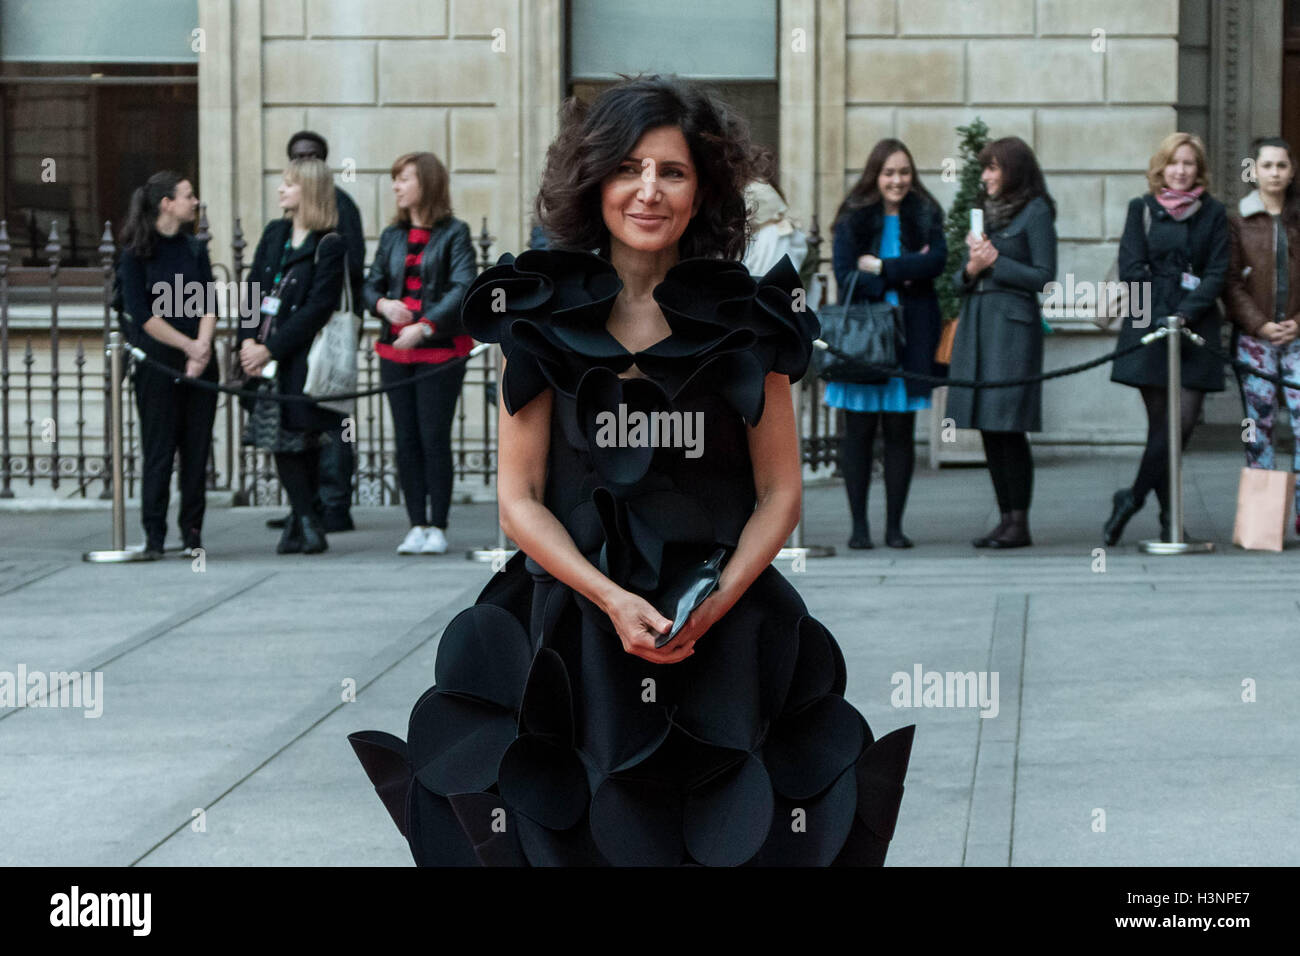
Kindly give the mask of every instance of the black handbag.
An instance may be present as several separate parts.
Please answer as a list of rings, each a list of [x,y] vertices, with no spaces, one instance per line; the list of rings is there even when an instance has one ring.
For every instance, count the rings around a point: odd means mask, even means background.
[[[897,370],[906,337],[901,309],[885,300],[877,302],[853,302],[853,294],[858,276],[856,270],[840,304],[823,306],[817,311],[821,326],[821,337],[828,345],[854,358],[856,362],[843,359],[827,350],[817,349],[814,353],[817,374],[825,381],[859,384],[884,384],[892,376],[890,371],[874,371],[859,364],[866,363],[888,370]]]

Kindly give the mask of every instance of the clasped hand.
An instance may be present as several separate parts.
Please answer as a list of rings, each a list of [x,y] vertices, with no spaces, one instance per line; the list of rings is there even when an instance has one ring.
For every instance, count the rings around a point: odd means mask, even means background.
[[[240,363],[243,370],[248,376],[257,376],[271,358],[271,354],[265,345],[258,343],[252,339],[246,339],[241,343],[240,352]]]
[[[661,648],[655,648],[655,640],[672,629],[673,621],[663,616],[646,599],[627,591],[622,591],[616,599],[607,606],[606,612],[615,628],[625,651],[655,664],[669,664],[679,662],[694,654],[694,645],[728,609],[717,591],[710,595],[691,613],[685,624],[671,642]]]
[[[1294,319],[1287,319],[1280,322],[1268,322],[1260,327],[1257,337],[1266,340],[1275,346],[1284,346],[1295,340],[1300,333],[1300,324]]]
[[[203,338],[197,338],[191,340],[184,350],[186,356],[185,375],[192,378],[200,377],[210,361],[212,353],[211,341]]]

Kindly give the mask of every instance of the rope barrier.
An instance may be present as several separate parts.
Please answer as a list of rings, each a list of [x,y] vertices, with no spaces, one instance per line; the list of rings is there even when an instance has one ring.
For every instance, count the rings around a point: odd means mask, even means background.
[[[375,395],[418,384],[459,365],[464,364],[492,346],[487,343],[480,343],[472,348],[468,354],[450,359],[427,371],[398,382],[358,391],[320,395],[283,395],[273,392],[220,384],[204,379],[185,375],[155,359],[135,346],[126,346],[133,361],[140,365],[165,373],[176,383],[190,385],[201,389],[248,399],[276,401],[282,403],[312,403],[348,400]]]

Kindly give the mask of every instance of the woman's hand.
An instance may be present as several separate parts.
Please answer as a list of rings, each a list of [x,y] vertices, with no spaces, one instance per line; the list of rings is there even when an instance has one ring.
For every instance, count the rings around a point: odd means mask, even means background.
[[[417,347],[422,344],[425,338],[423,331],[424,327],[422,323],[416,322],[403,328],[397,335],[393,343],[394,347],[400,349],[408,349]]]
[[[977,238],[967,235],[967,244],[970,250],[970,257],[966,269],[967,274],[973,278],[994,264],[998,257],[998,251],[988,239],[983,237]]]
[[[240,360],[241,366],[245,373],[251,376],[257,376],[271,358],[271,354],[267,348],[251,339],[245,339],[241,346],[240,353]]]
[[[211,341],[200,337],[199,338],[189,339],[183,351],[189,361],[199,365],[200,369],[205,368],[211,357]]]
[[[868,254],[864,254],[857,259],[857,268],[862,271],[877,275],[881,273],[883,265],[881,259],[875,256]]]
[[[414,316],[408,308],[399,300],[381,299],[377,305],[381,315],[391,323],[397,325],[406,325],[414,321]]]
[[[1295,340],[1300,330],[1300,323],[1293,319],[1289,319],[1279,322],[1267,322],[1258,330],[1256,337],[1267,341],[1271,344],[1278,347],[1284,346]]]
[[[671,642],[660,650],[665,651],[689,651],[694,654],[693,646],[710,628],[730,610],[731,604],[722,595],[720,591],[715,590],[692,611],[686,622]]]
[[[656,664],[667,664],[679,662],[695,652],[688,647],[655,648],[655,640],[670,630],[673,622],[662,615],[645,599],[629,591],[621,590],[616,596],[605,604],[604,610],[613,624],[626,652]],[[680,633],[672,644],[681,645]]]

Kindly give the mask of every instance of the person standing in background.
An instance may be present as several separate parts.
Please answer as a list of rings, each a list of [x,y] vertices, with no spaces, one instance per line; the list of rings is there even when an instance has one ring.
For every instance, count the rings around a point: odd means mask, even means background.
[[[943,210],[921,183],[909,149],[898,139],[883,139],[870,152],[862,176],[841,205],[833,227],[833,266],[840,295],[845,294],[856,273],[855,301],[887,301],[901,309],[907,335],[899,360],[902,370],[931,375],[939,373],[933,360],[941,329],[941,314],[933,280],[943,273],[947,255]],[[914,435],[916,410],[930,407],[931,385],[895,376],[884,384],[826,383],[825,404],[844,411],[845,429],[840,448],[840,468],[844,476],[852,522],[850,549],[872,548],[866,509],[877,423],[883,428],[886,502],[886,544],[893,549],[913,547],[901,525],[915,462]]]
[[[988,144],[979,154],[983,191],[979,203],[984,215],[985,234],[968,236],[962,264],[954,280],[963,300],[950,369],[951,378],[989,380],[1031,378],[1042,373],[1044,331],[1038,294],[1055,278],[1057,263],[1056,207],[1032,149],[1019,137],[1006,137]],[[1028,520],[1033,484],[1033,461],[1026,433],[1041,430],[1041,381],[1023,385],[985,389],[951,386],[946,410],[957,428],[979,428],[1001,516],[1000,524],[971,543],[977,548],[1018,548],[1032,545]]]
[[[219,375],[212,345],[216,326],[216,314],[177,314],[173,304],[183,301],[181,294],[154,296],[156,283],[169,289],[195,281],[210,289],[213,277],[206,247],[182,227],[194,221],[199,202],[189,182],[173,172],[162,171],[135,190],[119,241],[123,247],[117,271],[126,314],[131,317],[130,342],[180,374],[216,382]],[[142,364],[135,367],[134,384],[142,436],[141,517],[146,537],[145,554],[156,559],[163,555],[170,484],[175,454],[180,451],[180,503],[178,522],[185,556],[190,556],[202,547],[201,534],[205,508],[205,482],[217,401],[215,392],[180,384],[171,376]]]
[[[469,354],[473,344],[461,321],[461,301],[477,274],[469,226],[452,215],[447,170],[432,152],[414,152],[398,157],[391,169],[396,210],[392,223],[383,232],[363,290],[364,306],[383,321],[383,332],[374,349],[380,358],[381,383],[399,386],[387,392],[393,416],[399,481],[411,528],[396,550],[400,554],[441,554],[447,550],[446,531],[454,476],[451,449],[451,427],[466,368],[464,361],[438,374],[427,375],[435,366]],[[422,379],[411,386],[401,384],[418,376]]]
[[[1296,169],[1290,145],[1280,137],[1257,140],[1254,151],[1257,188],[1239,202],[1237,216],[1228,218],[1231,243],[1230,264],[1224,298],[1230,320],[1237,326],[1236,357],[1256,370],[1291,381],[1300,381],[1300,202],[1295,185]],[[1292,434],[1300,433],[1300,389],[1284,388],[1256,376],[1238,374],[1246,416],[1254,422],[1254,441],[1246,444],[1247,467],[1271,469],[1275,467],[1274,429],[1280,391],[1289,410]],[[1300,474],[1300,442],[1295,442],[1293,470]],[[1296,529],[1300,535],[1300,488],[1297,492]]]
[[[1148,319],[1126,317],[1116,343],[1120,350],[1137,342],[1167,317],[1178,314],[1188,328],[1212,344],[1220,341],[1220,314],[1216,300],[1225,287],[1230,257],[1229,229],[1224,205],[1209,194],[1208,165],[1203,142],[1191,133],[1175,132],[1164,139],[1148,163],[1148,192],[1131,200],[1118,254],[1118,278],[1123,283],[1148,283],[1151,308]],[[1223,363],[1209,352],[1184,342],[1181,347],[1181,392],[1178,409],[1168,409],[1167,349],[1149,347],[1115,359],[1110,380],[1139,389],[1148,417],[1148,438],[1133,484],[1114,493],[1112,513],[1102,528],[1106,545],[1116,545],[1127,522],[1140,510],[1152,490],[1160,503],[1161,540],[1170,541],[1168,415],[1180,414],[1184,450],[1199,418],[1206,392],[1224,390]]]
[[[343,289],[345,242],[337,232],[334,188],[328,166],[318,159],[300,159],[290,162],[278,191],[283,217],[266,225],[249,273],[262,292],[260,314],[266,321],[255,326],[241,323],[239,331],[239,357],[244,373],[259,379],[256,402],[246,424],[242,442],[273,453],[279,478],[293,509],[277,546],[277,553],[319,554],[328,548],[326,534],[314,505],[319,492],[321,448],[329,442],[324,433],[339,425],[340,415],[310,402],[277,402],[269,396],[302,396],[307,378],[309,348],[338,308]]]
[[[328,532],[352,531],[355,526],[350,514],[352,495],[352,480],[356,464],[355,445],[342,439],[343,426],[342,422],[326,431],[330,441],[321,451],[320,472],[320,491],[315,506],[324,528]],[[365,245],[363,227],[358,207],[346,191],[335,185],[334,190],[338,220],[336,230],[345,242],[348,278],[354,314],[362,318],[361,290],[364,277]],[[287,146],[288,160],[311,158],[327,161],[329,149],[326,139],[315,131],[303,130],[290,137]],[[287,518],[273,518],[266,522],[268,527],[279,529],[284,528]]]

